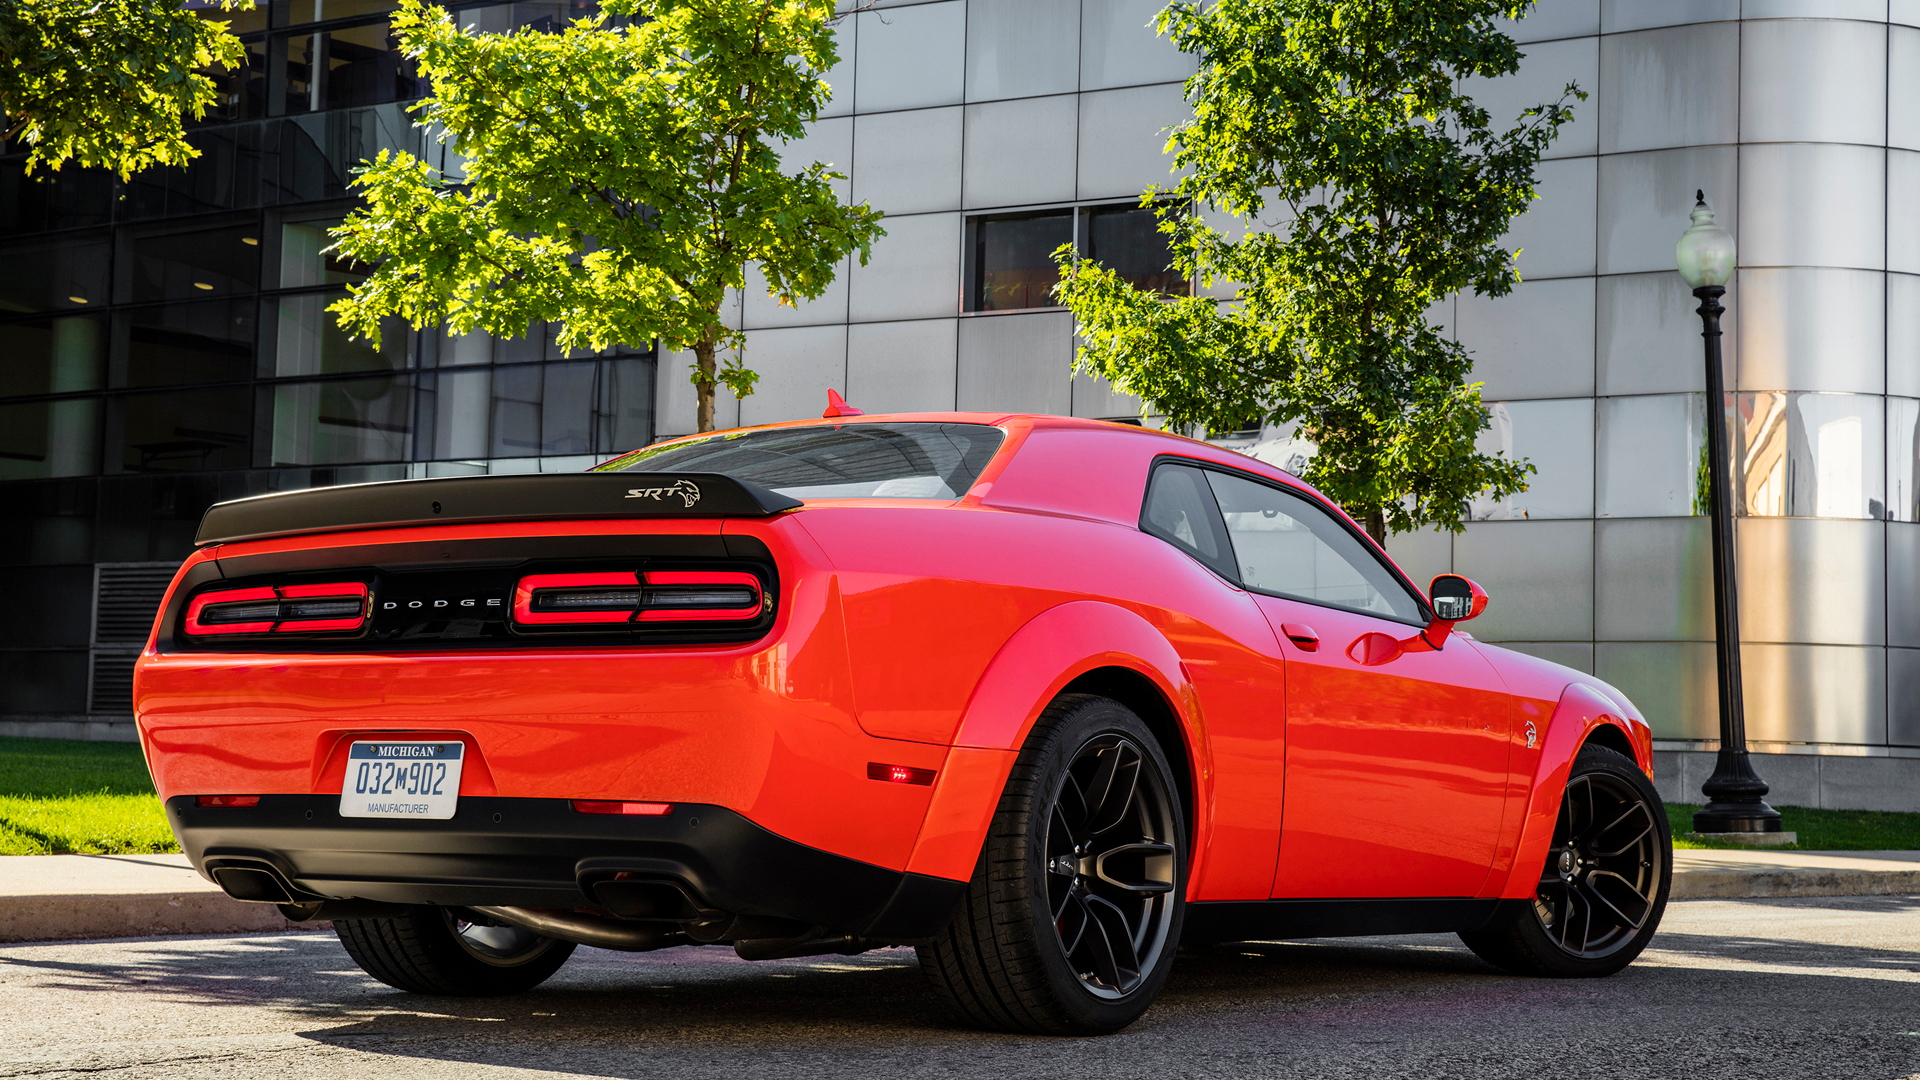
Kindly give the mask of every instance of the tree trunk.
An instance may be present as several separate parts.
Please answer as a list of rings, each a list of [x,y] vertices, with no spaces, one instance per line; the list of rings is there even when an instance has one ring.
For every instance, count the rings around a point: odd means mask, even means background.
[[[1383,510],[1375,507],[1367,512],[1364,519],[1364,525],[1369,536],[1384,549],[1387,537]]]
[[[694,344],[693,349],[699,374],[695,382],[697,401],[697,432],[704,433],[714,430],[714,406],[717,381],[716,344],[712,335],[708,334]]]

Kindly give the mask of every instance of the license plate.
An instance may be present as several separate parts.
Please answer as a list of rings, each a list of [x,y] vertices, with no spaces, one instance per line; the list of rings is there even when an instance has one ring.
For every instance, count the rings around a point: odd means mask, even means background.
[[[455,815],[464,753],[463,742],[408,742],[356,741],[351,744],[339,811],[342,817],[381,818],[448,819]]]

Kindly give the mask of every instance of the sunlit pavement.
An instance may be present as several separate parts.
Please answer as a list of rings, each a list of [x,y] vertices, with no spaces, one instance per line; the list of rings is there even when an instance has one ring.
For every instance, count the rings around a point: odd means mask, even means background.
[[[1266,944],[1182,955],[1160,1004],[1124,1034],[1103,1039],[1048,1039],[975,1033],[940,1020],[910,950],[748,965],[718,947],[633,955],[583,949],[542,989],[516,998],[473,1000],[415,998],[361,975],[330,934],[300,933],[0,947],[0,1076],[187,1078],[588,1077],[646,1078],[841,1077],[1120,1077],[1721,1078],[1904,1078],[1920,1074],[1920,897],[1676,902],[1652,951],[1624,974],[1598,981],[1538,981],[1499,975],[1445,936]]]

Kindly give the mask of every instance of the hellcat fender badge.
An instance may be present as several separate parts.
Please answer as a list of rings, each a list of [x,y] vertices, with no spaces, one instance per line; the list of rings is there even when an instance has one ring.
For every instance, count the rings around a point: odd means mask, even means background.
[[[677,495],[683,499],[687,508],[691,508],[701,499],[701,492],[698,486],[689,480],[679,479],[669,486],[662,488],[649,488],[629,489],[625,497],[629,499],[644,498],[659,500]]]
[[[1533,749],[1536,745],[1538,734],[1535,724],[1530,720],[1525,724],[1526,744],[1526,748]]]

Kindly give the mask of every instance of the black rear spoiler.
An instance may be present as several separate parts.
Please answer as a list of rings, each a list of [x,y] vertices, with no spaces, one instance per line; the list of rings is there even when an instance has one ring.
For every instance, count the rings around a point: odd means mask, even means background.
[[[455,523],[477,523],[554,519],[765,517],[801,506],[801,502],[742,479],[714,473],[607,473],[517,474],[439,478],[334,486],[265,495],[215,504],[205,514],[195,541],[199,545],[311,533]]]

